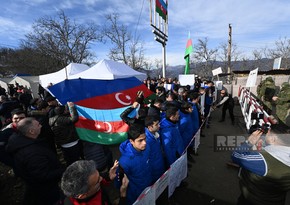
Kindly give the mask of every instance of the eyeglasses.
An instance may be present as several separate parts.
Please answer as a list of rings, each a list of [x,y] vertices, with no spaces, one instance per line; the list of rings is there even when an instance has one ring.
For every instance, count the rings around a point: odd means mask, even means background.
[[[220,94],[224,94],[226,93],[222,93]]]

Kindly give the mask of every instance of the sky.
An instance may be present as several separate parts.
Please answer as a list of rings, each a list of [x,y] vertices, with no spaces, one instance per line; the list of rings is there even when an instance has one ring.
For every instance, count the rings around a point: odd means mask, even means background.
[[[227,43],[228,39],[228,25],[232,24],[232,43],[236,45],[242,56],[251,57],[251,52],[256,49],[271,48],[275,47],[275,41],[285,37],[289,39],[290,33],[290,0],[245,0],[241,1],[233,0],[168,0],[168,41],[166,47],[166,63],[172,66],[185,64],[184,58],[184,54],[189,31],[194,46],[199,39],[208,38],[208,45],[210,49],[216,48],[223,43]],[[4,0],[0,0],[1,5],[0,22],[0,47],[6,47],[17,48],[21,39],[24,39],[26,34],[30,33],[33,24],[37,19],[47,16],[57,16],[57,12],[61,10],[71,19],[80,24],[85,22],[92,21],[98,24],[104,23],[104,15],[116,12],[120,15],[120,22],[127,26],[134,36],[139,36],[144,45],[146,59],[153,62],[155,59],[162,60],[162,48],[161,44],[155,41],[150,24],[149,11],[149,0],[35,0],[16,0],[10,1]],[[110,44],[94,44],[90,47],[99,60],[104,59],[108,59],[107,55],[110,48]]]

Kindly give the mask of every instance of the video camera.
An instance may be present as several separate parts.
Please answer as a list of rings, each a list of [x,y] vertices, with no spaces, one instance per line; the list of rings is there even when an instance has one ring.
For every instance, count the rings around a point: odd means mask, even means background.
[[[249,130],[250,135],[251,134],[257,130],[259,130],[263,132],[263,134],[267,134],[268,130],[269,132],[270,125],[265,123],[261,125],[260,125],[259,121],[260,119],[264,119],[264,113],[262,112],[252,112],[251,115],[251,120],[256,120],[256,123],[251,126]]]

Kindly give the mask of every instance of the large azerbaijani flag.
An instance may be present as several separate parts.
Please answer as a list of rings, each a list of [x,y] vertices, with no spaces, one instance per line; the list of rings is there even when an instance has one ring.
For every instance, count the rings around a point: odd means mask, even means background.
[[[190,66],[190,54],[191,54],[193,50],[192,41],[190,37],[190,32],[188,35],[188,38],[186,46],[185,54],[184,58],[186,62],[185,70],[184,72],[185,76],[187,74],[189,74]]]
[[[156,11],[159,15],[160,16],[166,21],[167,16],[168,12],[167,8],[168,4],[167,5],[167,0],[166,0],[166,4],[164,1],[165,0],[156,0]]]
[[[107,145],[120,143],[127,139],[127,135],[128,125],[121,120],[120,114],[134,102],[137,91],[142,90],[145,97],[149,97],[152,93],[142,82],[135,77],[129,77],[127,78],[123,78],[111,80],[81,79],[66,80],[49,88],[49,91],[54,94],[61,104],[64,104],[69,101],[74,102],[76,105],[79,116],[79,120],[75,125],[80,138],[83,140]]]

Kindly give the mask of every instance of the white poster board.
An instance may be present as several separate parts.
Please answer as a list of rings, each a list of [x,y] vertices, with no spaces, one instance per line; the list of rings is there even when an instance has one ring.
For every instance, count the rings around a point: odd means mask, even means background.
[[[155,205],[155,188],[149,187],[147,187],[140,195],[136,201],[135,201],[133,205]]]
[[[246,87],[252,87],[256,86],[257,75],[258,73],[258,68],[257,68],[254,70],[250,71],[249,75],[247,80]]]
[[[153,187],[155,188],[155,199],[157,199],[162,193],[166,188],[168,186],[169,176],[169,170],[168,170],[154,183]]]
[[[223,82],[221,81],[214,81],[215,87],[217,90],[222,90],[223,88]]]
[[[219,67],[213,70],[212,71],[213,76],[215,76],[222,73],[222,69],[223,68]]]
[[[274,58],[273,69],[273,70],[276,69],[280,69],[281,61],[282,61],[282,57],[280,57],[275,59]]]
[[[185,153],[172,164],[171,164],[169,172],[169,176],[168,193],[168,197],[170,197],[178,186],[179,186],[182,180],[186,178],[187,174],[187,152],[185,152]]]
[[[190,85],[191,87],[191,89],[193,89],[195,81],[195,75],[193,74],[190,74],[186,75],[179,75],[179,81],[181,86],[185,86]]]

